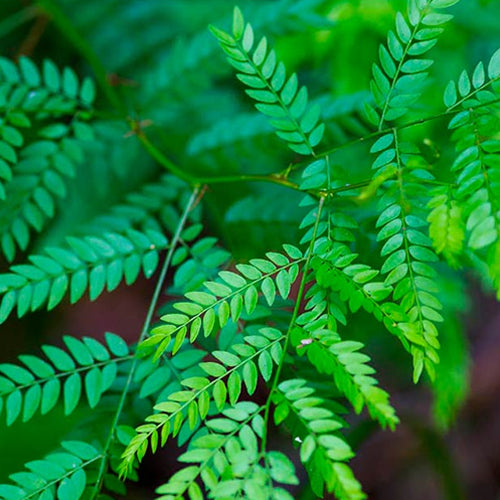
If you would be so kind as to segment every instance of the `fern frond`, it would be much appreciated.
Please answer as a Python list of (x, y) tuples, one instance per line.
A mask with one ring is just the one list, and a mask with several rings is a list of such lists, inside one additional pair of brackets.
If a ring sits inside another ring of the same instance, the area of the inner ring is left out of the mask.
[(17, 245), (21, 250), (26, 250), (31, 238), (31, 228), (40, 233), (45, 226), (48, 220), (54, 217), (56, 212), (56, 199), (66, 197), (66, 185), (65, 178), (75, 177), (76, 166), (83, 162), (83, 152), (79, 138), (92, 139), (92, 129), (86, 124), (73, 120), (70, 125), (59, 123), (43, 127), (38, 133), (40, 139), (29, 144), (21, 151), (19, 161), (16, 166), (14, 179), (6, 186), (6, 199), (0, 202), (0, 238), (2, 250), (9, 261), (14, 259)]
[(405, 334), (411, 343), (411, 352), (414, 358), (414, 381), (418, 380), (424, 367), (432, 380), (435, 370), (434, 366), (439, 360), (437, 352), (439, 346), (437, 329), (434, 323), (442, 321), (442, 317), (438, 312), (443, 308), (435, 295), (438, 291), (434, 281), (435, 271), (429, 264), (438, 261), (437, 256), (431, 248), (433, 243), (427, 235), (427, 223), (418, 215), (421, 210), (422, 201), (427, 195), (422, 179), (433, 179), (433, 175), (421, 165), (421, 158), (418, 149), (412, 145), (401, 141), (398, 133), (395, 129), (390, 133), (383, 136), (371, 147), (371, 152), (378, 155), (372, 167), (378, 175), (390, 169), (395, 172), (396, 179), (387, 181), (382, 185), (387, 189), (379, 202), (380, 213), (376, 225), (379, 230), (377, 241), (386, 241), (381, 251), (384, 262), (381, 272), (387, 275), (385, 283), (394, 286), (393, 298), (400, 303), (409, 320), (410, 331)]
[(307, 381), (302, 379), (292, 379), (280, 383), (278, 387), (279, 392), (275, 399), (276, 407), (274, 416), (278, 423), (291, 414), (301, 423), (301, 429), (295, 429), (294, 438), (300, 442), (300, 458), (309, 474), (312, 490), (318, 497), (323, 498), (325, 488), (330, 493), (334, 493), (339, 500), (360, 500), (366, 498), (359, 483), (355, 478), (351, 470), (345, 463), (355, 455), (352, 449), (338, 431), (345, 425), (332, 411), (324, 407), (326, 402), (322, 399), (314, 396), (314, 389), (308, 386)]
[(56, 498), (60, 499), (69, 498), (77, 500), (82, 497), (87, 486), (91, 484), (93, 470), (101, 456), (98, 450), (88, 443), (79, 441), (65, 441), (61, 443), (62, 450), (48, 455), (42, 459), (29, 462), (25, 464), (27, 471), (11, 474), (9, 477), (13, 483), (0, 485), (0, 499), (5, 500), (17, 500), (31, 498)]
[(332, 375), (337, 387), (353, 406), (356, 413), (360, 413), (365, 405), (372, 418), (376, 420), (384, 427), (388, 426), (393, 430), (399, 422), (394, 409), (389, 402), (389, 396), (387, 392), (377, 386), (377, 380), (372, 376), (375, 372), (373, 368), (366, 363), (371, 359), (358, 351), (364, 347), (360, 342), (337, 340), (330, 335), (320, 335), (309, 345), (304, 345), (308, 358), (319, 372)]
[(298, 90), (298, 81), (295, 73), (287, 79), (285, 65), (277, 62), (274, 50), (269, 50), (267, 40), (264, 36), (254, 49), (254, 36), (252, 26), (244, 21), (241, 11), (236, 7), (234, 11), (232, 36), (213, 26), (209, 27), (228, 57), (228, 61), (238, 70), (237, 77), (251, 89), (245, 92), (252, 98), (257, 101), (256, 108), (265, 115), (269, 117), (271, 125), (277, 129), (277, 135), (286, 142), (293, 151), (305, 155), (313, 155), (315, 146), (321, 141), (324, 131), (324, 124), (318, 124), (321, 109), (317, 106), (308, 108), (307, 88), (302, 87)]
[(312, 265), (317, 281), (308, 294), (309, 299), (304, 312), (296, 319), (303, 331), (295, 336), (296, 348), (305, 350), (312, 365), (321, 373), (332, 375), (337, 387), (353, 406), (356, 413), (360, 413), (365, 405), (373, 418), (379, 421), (383, 427), (388, 426), (393, 430), (398, 422), (395, 411), (389, 403), (389, 395), (377, 386), (376, 378), (369, 376), (376, 372), (367, 364), (369, 357), (358, 352), (363, 346), (360, 342), (342, 341), (336, 330), (337, 321), (346, 325), (345, 313), (332, 299), (331, 292), (325, 292), (325, 288), (338, 292), (341, 304), (348, 303), (350, 309), (354, 312), (362, 307), (378, 319), (384, 321), (390, 331), (399, 336), (405, 346), (409, 344), (404, 335), (405, 329), (399, 325), (405, 317), (396, 305), (384, 300), (392, 293), (392, 288), (380, 282), (373, 281), (379, 272), (365, 265), (351, 263), (357, 256), (338, 246), (336, 251), (324, 260), (318, 258)]
[(291, 286), (295, 281), (299, 272), (298, 264), (304, 260), (303, 252), (290, 245), (284, 245), (285, 253), (268, 252), (265, 259), (252, 259), (249, 264), (237, 264), (238, 273), (223, 270), (219, 274), (219, 281), (209, 281), (204, 283), (205, 292), (189, 292), (185, 295), (189, 302), (175, 303), (173, 307), (180, 312), (165, 315), (161, 319), (165, 324), (154, 329), (149, 337), (138, 347), (149, 349), (153, 347), (156, 349), (155, 358), (161, 356), (172, 339), (174, 339), (173, 355), (180, 347), (187, 337), (191, 343), (195, 341), (202, 330), (206, 338), (216, 329), (216, 323), (222, 328), (230, 318), (236, 322), (244, 310), (249, 314), (253, 312), (259, 299), (258, 286), (270, 307), (274, 304), (277, 290), (284, 299), (288, 298)]
[[(8, 59), (0, 58), (0, 110), (3, 118), (0, 143), (0, 178), (10, 181), (5, 188), (0, 182), (0, 245), (9, 262), (13, 260), (17, 245), (25, 251), (30, 239), (30, 226), (40, 232), (47, 219), (54, 216), (54, 198), (65, 196), (64, 176), (74, 176), (74, 164), (80, 161), (82, 154), (77, 139), (92, 139), (92, 129), (83, 122), (91, 116), (95, 91), (93, 82), (87, 78), (80, 82), (72, 69), (66, 68), (61, 72), (51, 61), (45, 60), (42, 71), (29, 59), (21, 56), (18, 67)], [(27, 144), (18, 128), (31, 128), (34, 124), (30, 115), (41, 128), (36, 132), (39, 139)], [(68, 116), (73, 117), (70, 124), (65, 123)], [(9, 171), (15, 165), (15, 176)], [(14, 147), (22, 148), (18, 154)], [(49, 120), (56, 120), (53, 124)]]
[(361, 308), (383, 323), (388, 331), (399, 338), (408, 351), (409, 345), (414, 341), (408, 323), (408, 317), (398, 304), (387, 300), (393, 291), (393, 287), (383, 282), (374, 280), (380, 272), (365, 264), (359, 264), (353, 263), (358, 255), (351, 252), (343, 246), (337, 246), (319, 258), (313, 258), (312, 267), (315, 272), (316, 280), (321, 287), (329, 289), (339, 293), (340, 300), (348, 305), (350, 311), (354, 313)]
[(90, 407), (94, 408), (98, 403), (103, 393), (109, 390), (117, 376), (117, 365), (131, 359), (127, 344), (115, 334), (105, 333), (106, 345), (90, 337), (85, 337), (81, 340), (68, 336), (63, 338), (67, 351), (54, 346), (46, 345), (41, 346), (47, 360), (31, 355), (23, 355), (18, 358), (25, 366), (10, 364), (0, 364), (0, 410), (5, 406), (7, 425), (12, 425), (21, 415), (23, 423), (29, 421), (40, 408), (42, 416), (52, 410), (62, 396), (66, 415), (72, 413), (78, 404), (83, 393), (85, 393)]
[(279, 364), (283, 356), (282, 343), (285, 337), (278, 329), (265, 327), (249, 327), (249, 332), (254, 334), (244, 337), (244, 344), (234, 344), (229, 351), (215, 351), (211, 353), (217, 361), (207, 361), (199, 364), (205, 375), (183, 379), (181, 383), (186, 389), (169, 394), (167, 400), (155, 406), (156, 413), (146, 418), (146, 423), (137, 428), (137, 434), (131, 441), (122, 457), (121, 474), (125, 475), (136, 459), (142, 460), (149, 446), (154, 454), (160, 441), (163, 447), (171, 434), (174, 438), (180, 431), (185, 420), (192, 431), (200, 420), (204, 420), (209, 412), (211, 400), (220, 412), (228, 402), (232, 405), (236, 404), (241, 393), (243, 382), (249, 395), (255, 392), (259, 375), (266, 381), (270, 381), (275, 363)]
[(71, 304), (77, 302), (88, 288), (90, 300), (96, 299), (104, 290), (113, 291), (124, 279), (127, 284), (133, 283), (142, 269), (146, 277), (150, 277), (158, 266), (159, 260), (159, 252), (168, 247), (168, 240), (160, 233), (149, 231), (143, 233), (130, 229), (122, 235), (115, 233), (105, 233), (100, 237), (89, 236), (84, 238), (67, 237), (67, 247), (46, 247), (43, 254), (29, 256), (30, 263), (11, 266), (10, 273), (0, 274), (0, 295), (2, 296), (0, 308), (0, 322), (4, 322), (16, 306), (19, 317), (38, 309), (44, 305), (50, 310), (60, 303), (69, 291)]
[(462, 205), (452, 198), (451, 188), (445, 186), (435, 189), (433, 198), (428, 202), (428, 207), (432, 209), (427, 218), (429, 225), (429, 235), (432, 240), (437, 254), (442, 254), (452, 268), (457, 268), (459, 265), (459, 258), (463, 254), (465, 238), (465, 225), (463, 221), (463, 210)]
[[(482, 104), (486, 104), (497, 99), (496, 95), (499, 89), (500, 75), (500, 48), (491, 56), (486, 70), (482, 60), (476, 65), (471, 77), (465, 70), (461, 73), (457, 83), (451, 79), (445, 90), (443, 99), (448, 112), (457, 109), (467, 110), (469, 106), (476, 107)], [(454, 119), (460, 121), (460, 118)]]
[[(90, 111), (95, 97), (95, 87), (93, 81), (89, 78), (85, 78), (80, 82), (74, 71), (67, 66), (61, 72), (51, 60), (45, 60), (41, 70), (28, 58), (23, 56), (19, 58), (18, 66), (8, 59), (0, 57), (0, 87), (2, 91), (2, 99), (0, 106), (1, 112), (14, 113), (21, 113), (22, 121), (26, 121), (25, 114), (34, 113), (38, 119), (43, 119), (49, 116), (56, 117), (73, 114), (77, 111)], [(21, 119), (16, 115), (17, 120)]]
[(221, 417), (206, 421), (208, 434), (195, 436), (191, 442), (187, 452), (181, 455), (179, 461), (190, 464), (172, 476), (167, 483), (161, 486), (156, 490), (162, 500), (188, 498), (192, 500), (205, 497), (196, 480), (200, 479), (206, 491), (206, 498), (260, 498), (264, 499), (279, 498), (291, 500), (291, 495), (273, 483), (289, 485), (298, 483), (294, 467), (291, 461), (281, 453), (272, 451), (263, 454), (259, 448), (259, 440), (263, 434), (263, 421), (260, 415), (264, 408), (249, 402), (240, 402), (234, 407), (223, 411)]
[[(479, 252), (489, 250), (486, 260), (492, 276), (498, 286), (498, 262), (496, 244), (500, 239), (500, 204), (498, 200), (500, 189), (500, 141), (497, 137), (499, 119), (491, 110), (497, 110), (499, 105), (494, 103), (498, 98), (500, 74), (500, 49), (491, 58), (488, 67), (488, 82), (482, 63), (478, 64), (471, 79), (465, 70), (460, 76), (457, 87), (454, 82), (450, 82), (445, 92), (445, 100), (450, 107), (462, 109), (450, 122), (449, 127), (454, 132), (452, 137), (455, 142), (458, 155), (451, 168), (457, 186), (454, 194), (463, 207), (467, 236), (467, 247), (475, 252)], [(492, 90), (485, 90), (490, 85)]]
[(421, 94), (423, 85), (428, 77), (427, 69), (433, 64), (433, 60), (420, 58), (425, 54), (435, 45), (439, 36), (443, 31), (442, 27), (453, 16), (436, 12), (435, 9), (445, 9), (455, 4), (460, 0), (409, 0), (408, 7), (407, 20), (400, 11), (396, 17), (396, 34), (392, 30), (388, 32), (387, 46), (381, 45), (379, 50), (380, 64), (373, 64), (373, 78), (370, 85), (377, 109), (368, 104), (365, 107), (368, 119), (382, 131), (386, 121), (392, 121), (404, 115), (418, 100)]

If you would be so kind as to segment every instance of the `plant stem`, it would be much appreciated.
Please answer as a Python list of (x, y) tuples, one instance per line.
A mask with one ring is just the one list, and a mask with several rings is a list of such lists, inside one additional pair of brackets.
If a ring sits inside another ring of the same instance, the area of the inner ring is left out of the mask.
[(149, 154), (161, 165), (174, 175), (194, 186), (199, 186), (200, 184), (196, 178), (190, 174), (184, 171), (164, 155), (147, 137), (142, 130), (138, 130), (136, 134), (140, 142)]
[[(149, 139), (142, 130), (138, 129), (136, 135), (143, 146), (152, 157), (161, 165), (174, 175), (194, 186), (199, 186), (203, 185), (244, 182), (268, 182), (284, 186), (298, 191), (298, 185), (289, 180), (283, 176), (272, 174), (267, 175), (261, 174), (254, 175), (252, 174), (247, 174), (227, 176), (201, 177), (196, 177), (186, 172), (176, 165), (157, 148)], [(137, 126), (132, 124), (133, 127)]]
[(295, 183), (283, 177), (273, 174), (266, 175), (262, 174), (243, 174), (241, 175), (214, 177), (206, 177), (198, 178), (198, 181), (203, 184), (211, 184), (239, 182), (269, 182), (284, 186), (298, 191), (298, 185)]
[[(187, 204), (172, 240), (171, 245), (167, 254), (156, 285), (148, 310), (138, 342), (139, 343), (143, 340), (149, 331), (153, 317), (173, 256), (175, 250), (180, 239), (182, 231), (186, 223), (190, 211), (197, 199), (199, 189), (195, 188)], [(96, 482), (90, 498), (93, 500), (99, 492), (106, 467), (107, 461), (107, 456), (114, 437), (115, 430), (118, 424), (132, 381), (139, 359), (135, 357), (130, 368), (116, 411), (114, 415), (103, 451), (103, 457), (99, 469)]]
[[(393, 127), (388, 127), (382, 130), (378, 130), (361, 137), (357, 138), (321, 152), (317, 154), (317, 158), (327, 157), (332, 154), (338, 151), (346, 148), (384, 135), (394, 130), (399, 131), (416, 126), (452, 115), (458, 114), (462, 110), (458, 110), (454, 108), (449, 109), (436, 115), (431, 116), (418, 119), (408, 123)], [(500, 102), (500, 98), (474, 106), (474, 109), (477, 109), (495, 104)], [(293, 165), (293, 169), (298, 169), (310, 163), (309, 161), (304, 161)]]
[(307, 256), (302, 273), (302, 277), (299, 289), (297, 295), (296, 301), (285, 339), (283, 350), (283, 355), (277, 368), (265, 406), (264, 421), (264, 427), (266, 431), (263, 436), (261, 446), (262, 453), (264, 453), (266, 449), (269, 421), (270, 408), (273, 394), (276, 391), (280, 375), (283, 367), (286, 354), (290, 341), (291, 332), (295, 324), (299, 311), (305, 288), (310, 262), (313, 252), (313, 248), (316, 240), (317, 232), (325, 199), (324, 197), (321, 197), (319, 203), (312, 238), (309, 247)]

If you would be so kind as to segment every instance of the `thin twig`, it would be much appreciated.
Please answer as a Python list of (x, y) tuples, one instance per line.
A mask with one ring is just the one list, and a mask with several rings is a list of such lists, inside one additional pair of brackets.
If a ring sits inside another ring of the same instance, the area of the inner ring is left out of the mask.
[[(156, 285), (148, 310), (138, 342), (139, 343), (144, 339), (150, 330), (151, 324), (157, 305), (172, 259), (173, 255), (181, 236), (182, 231), (186, 223), (189, 214), (197, 198), (199, 189), (195, 188), (187, 204), (172, 240), (169, 250), (167, 254)], [(115, 431), (122, 413), (123, 409), (139, 359), (135, 357), (130, 368), (118, 405), (111, 424), (106, 442), (103, 451), (103, 455), (97, 476), (97, 479), (90, 498), (94, 499), (99, 492), (106, 468), (109, 449), (113, 441)]]
[(321, 197), (318, 206), (318, 210), (316, 217), (312, 238), (309, 247), (306, 260), (302, 272), (302, 277), (294, 308), (285, 339), (283, 350), (283, 354), (275, 374), (265, 406), (264, 421), (264, 427), (266, 431), (262, 437), (261, 448), (262, 453), (266, 450), (267, 436), (269, 429), (269, 422), (270, 408), (273, 396), (277, 388), (279, 382), (279, 378), (283, 367), (286, 354), (290, 341), (291, 332), (295, 324), (299, 311), (306, 284), (310, 261), (313, 253), (313, 249), (316, 239), (317, 232), (325, 199), (324, 197)]

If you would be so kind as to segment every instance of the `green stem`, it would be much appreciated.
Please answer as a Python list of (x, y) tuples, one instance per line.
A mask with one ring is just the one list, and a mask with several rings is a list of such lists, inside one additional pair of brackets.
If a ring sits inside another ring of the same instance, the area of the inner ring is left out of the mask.
[[(23, 497), (22, 496), (23, 500), (27, 500), (34, 497), (40, 498), (40, 494), (48, 490), (50, 491), (56, 484), (61, 482), (75, 473), (76, 471), (85, 469), (85, 468), (101, 458), (103, 457), (100, 455), (81, 463), (77, 466), (70, 469), (64, 475), (50, 481), (46, 483), (42, 486), (36, 490)], [(53, 499), (53, 493), (48, 497)]]
[[(186, 223), (189, 213), (196, 202), (199, 190), (195, 189), (190, 197), (180, 221), (178, 225), (157, 282), (143, 326), (138, 342), (139, 343), (145, 338), (149, 331), (155, 310), (164, 285), (165, 279), (173, 257), (174, 252), (180, 239), (182, 231)], [(138, 358), (136, 356), (133, 361), (113, 419), (103, 451), (103, 455), (97, 476), (96, 482), (90, 498), (93, 500), (98, 495), (106, 468), (108, 452), (113, 440), (115, 431), (119, 421), (138, 362)]]
[(106, 69), (87, 41), (73, 25), (71, 21), (59, 6), (52, 0), (37, 0), (37, 4), (51, 19), (60, 31), (82, 56), (88, 61), (94, 72), (97, 81), (112, 106), (122, 114), (125, 115), (126, 111), (121, 99), (115, 88), (111, 86), (108, 80)]
[[(338, 151), (354, 145), (374, 139), (389, 133), (394, 130), (399, 131), (416, 126), (420, 125), (452, 115), (455, 115), (464, 110), (458, 110), (451, 108), (446, 111), (435, 115), (418, 119), (398, 126), (388, 127), (382, 130), (378, 130), (364, 136), (352, 140), (326, 150), (317, 154), (317, 158), (327, 157), (332, 154)], [(500, 98), (491, 101), (482, 103), (474, 107), (473, 109), (478, 109), (500, 103)], [(308, 165), (311, 161), (307, 160), (293, 165), (294, 170)]]
[(255, 175), (247, 174), (227, 176), (201, 177), (196, 177), (191, 174), (186, 172), (176, 165), (157, 148), (140, 129), (137, 133), (138, 139), (149, 154), (161, 165), (174, 175), (195, 186), (199, 186), (205, 184), (216, 184), (246, 182), (268, 182), (277, 184), (294, 189), (298, 190), (298, 185), (281, 176), (275, 174), (265, 175)]
[(184, 171), (176, 165), (170, 160), (153, 144), (151, 142), (142, 131), (138, 130), (137, 135), (138, 139), (149, 154), (161, 165), (174, 175), (185, 181), (191, 185), (196, 186), (200, 184), (196, 178), (190, 174)]
[(262, 438), (261, 449), (262, 453), (264, 453), (266, 449), (267, 439), (269, 424), (269, 417), (271, 404), (273, 395), (277, 388), (281, 372), (283, 368), (286, 354), (290, 341), (291, 332), (295, 324), (299, 311), (307, 280), (307, 276), (315, 242), (318, 228), (325, 199), (324, 197), (321, 197), (319, 203), (312, 238), (309, 247), (308, 253), (302, 273), (302, 277), (299, 289), (297, 295), (296, 301), (292, 316), (287, 332), (283, 349), (283, 355), (277, 368), (265, 406), (264, 423), (264, 427), (266, 430)]
[(328, 196), (332, 196), (339, 193), (347, 191), (354, 190), (360, 188), (365, 187), (371, 183), (370, 179), (362, 181), (352, 184), (347, 184), (338, 188), (330, 189), (329, 188), (327, 192), (324, 193)]
[(283, 177), (274, 174), (262, 175), (243, 174), (243, 175), (226, 176), (216, 177), (202, 177), (197, 180), (202, 184), (236, 183), (239, 182), (268, 182), (278, 184), (298, 191), (298, 185), (295, 183)]

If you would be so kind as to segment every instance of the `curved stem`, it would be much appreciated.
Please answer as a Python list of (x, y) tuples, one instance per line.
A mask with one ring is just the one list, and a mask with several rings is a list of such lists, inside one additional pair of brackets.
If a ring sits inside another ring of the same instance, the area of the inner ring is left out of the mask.
[[(285, 176), (273, 174), (266, 175), (262, 174), (255, 175), (251, 174), (234, 175), (230, 176), (198, 177), (186, 172), (176, 165), (157, 148), (149, 139), (142, 130), (137, 130), (137, 136), (142, 145), (147, 151), (157, 162), (174, 175), (195, 186), (215, 184), (247, 182), (268, 182), (273, 183), (298, 190), (298, 185), (288, 180)], [(132, 123), (132, 127), (138, 126)]]
[[(186, 172), (176, 165), (161, 152), (147, 137), (142, 130), (138, 129), (136, 132), (137, 138), (149, 154), (161, 165), (174, 175), (194, 186), (198, 186), (200, 183), (197, 178)], [(138, 124), (132, 123), (133, 129)]]
[(258, 175), (246, 174), (241, 175), (228, 176), (214, 177), (204, 177), (198, 178), (198, 181), (203, 184), (209, 184), (247, 182), (269, 182), (284, 186), (295, 190), (299, 189), (297, 184), (285, 178), (285, 177), (274, 174), (265, 175), (263, 174)]

